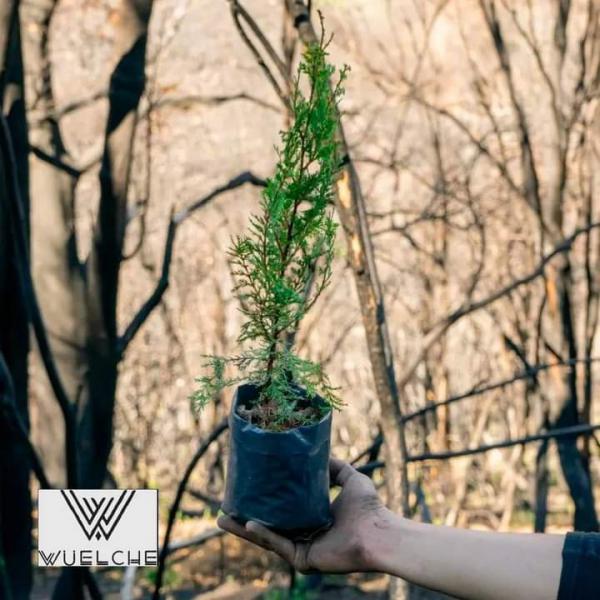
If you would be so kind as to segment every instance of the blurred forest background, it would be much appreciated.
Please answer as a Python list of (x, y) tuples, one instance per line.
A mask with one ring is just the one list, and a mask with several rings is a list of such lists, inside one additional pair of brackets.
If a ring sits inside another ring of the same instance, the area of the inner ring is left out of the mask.
[[(227, 447), (224, 419), (231, 398), (222, 396), (200, 416), (193, 413), (188, 399), (206, 353), (234, 354), (240, 319), (226, 255), (230, 237), (244, 228), (275, 163), (279, 131), (288, 124), (287, 95), (300, 51), (318, 26), (317, 8), (332, 34), (331, 62), (351, 65), (341, 116), (349, 157), (336, 191), (340, 224), (333, 283), (302, 326), (295, 343), (303, 354), (323, 363), (347, 405), (334, 417), (333, 452), (372, 473), (386, 503), (414, 518), (458, 526), (520, 531), (598, 530), (599, 445), (598, 348), (600, 229), (600, 3), (596, 0), (318, 0), (130, 0), (3, 0), (0, 9), (0, 525), (0, 596), (8, 598), (150, 597), (195, 598), (285, 598), (291, 580), (294, 598), (384, 598), (388, 584), (383, 576), (295, 578), (279, 560), (220, 533), (214, 520), (222, 492)], [(64, 571), (34, 568), (36, 488), (41, 487), (159, 487), (163, 549), (160, 569)], [(396, 583), (390, 591), (396, 598), (417, 594)]]

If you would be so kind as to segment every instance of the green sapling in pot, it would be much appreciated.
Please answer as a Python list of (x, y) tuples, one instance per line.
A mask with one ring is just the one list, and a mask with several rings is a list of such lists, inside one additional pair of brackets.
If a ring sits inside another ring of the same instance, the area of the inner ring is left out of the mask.
[(262, 195), (259, 214), (251, 217), (248, 232), (234, 240), (229, 252), (237, 294), (244, 320), (238, 340), (243, 349), (237, 357), (208, 357), (207, 374), (197, 379), (199, 387), (192, 397), (200, 410), (225, 388), (236, 387), (229, 419), (231, 446), (223, 511), (243, 523), (251, 519), (295, 538), (307, 537), (330, 524), (328, 466), (332, 409), (341, 406), (336, 391), (320, 364), (301, 357), (294, 351), (292, 340), (302, 320), (331, 280), (336, 227), (333, 217), (333, 185), (340, 168), (339, 144), (336, 140), (337, 106), (343, 91), (346, 68), (338, 72), (327, 61), (327, 44), (322, 36), (320, 42), (307, 48), (301, 61), (290, 98), (294, 120), (289, 129), (282, 133), (277, 166)]

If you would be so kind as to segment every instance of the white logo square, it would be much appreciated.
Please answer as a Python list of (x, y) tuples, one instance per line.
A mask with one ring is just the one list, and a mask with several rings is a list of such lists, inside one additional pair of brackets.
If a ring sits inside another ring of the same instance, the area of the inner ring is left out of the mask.
[(44, 567), (85, 566), (157, 566), (158, 552), (158, 490), (76, 490), (38, 490), (38, 566)]

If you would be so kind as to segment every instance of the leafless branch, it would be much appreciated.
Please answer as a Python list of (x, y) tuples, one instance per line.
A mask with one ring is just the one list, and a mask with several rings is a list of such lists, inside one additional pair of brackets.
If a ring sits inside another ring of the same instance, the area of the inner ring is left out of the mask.
[(285, 107), (289, 110), (290, 106), (289, 99), (268, 66), (254, 43), (250, 38), (241, 22), (243, 20), (253, 32), (277, 68), (281, 76), (286, 80), (287, 78), (287, 70), (285, 64), (277, 54), (272, 46), (264, 34), (255, 21), (237, 0), (229, 0), (231, 12), (236, 27), (242, 39), (253, 55)]
[(170, 508), (165, 535), (159, 556), (155, 586), (152, 598), (154, 600), (159, 600), (166, 561), (169, 551), (169, 541), (179, 508), (180, 503), (191, 475), (197, 464), (213, 442), (218, 439), (228, 426), (228, 422), (224, 418), (212, 432), (200, 445), (187, 466), (183, 476), (179, 483), (174, 500)]
[[(591, 425), (585, 424), (570, 427), (558, 428), (532, 435), (479, 446), (474, 448), (467, 448), (462, 450), (434, 453), (424, 453), (407, 457), (407, 462), (418, 462), (420, 463), (435, 460), (444, 460), (484, 453), (493, 450), (528, 444), (533, 442), (554, 439), (578, 437), (589, 434), (600, 429), (600, 424)], [(369, 474), (375, 470), (385, 467), (385, 461), (375, 461), (359, 467), (357, 469), (360, 473)]]
[(544, 255), (536, 267), (528, 274), (512, 282), (483, 298), (463, 305), (438, 322), (425, 337), (421, 347), (402, 374), (399, 385), (401, 390), (412, 377), (415, 371), (431, 347), (451, 326), (464, 317), (485, 307), (525, 285), (544, 275), (546, 265), (556, 257), (570, 251), (575, 241), (582, 235), (600, 226), (600, 222), (594, 222), (587, 226), (576, 229), (574, 233), (560, 243), (548, 254)]
[(30, 457), (32, 469), (42, 489), (49, 489), (52, 487), (46, 475), (40, 459), (28, 435), (27, 429), (20, 416), (14, 401), (14, 387), (11, 375), (2, 353), (0, 351), (0, 383), (4, 383), (4, 391), (0, 386), (0, 414), (4, 413), (7, 419), (11, 424), (21, 441), (27, 448), (28, 453)]
[(224, 193), (240, 187), (247, 183), (259, 187), (264, 187), (267, 182), (248, 171), (244, 171), (225, 184), (218, 187), (189, 206), (179, 211), (171, 216), (167, 230), (162, 266), (161, 275), (153, 291), (149, 297), (142, 305), (119, 339), (118, 344), (118, 355), (122, 356), (128, 346), (149, 316), (158, 305), (169, 285), (170, 269), (176, 232), (179, 225), (184, 221), (195, 211), (205, 206), (215, 198)]
[(535, 378), (538, 373), (557, 367), (571, 367), (576, 364), (586, 364), (600, 361), (600, 357), (588, 359), (578, 359), (534, 365), (516, 374), (509, 378), (485, 385), (478, 385), (471, 389), (463, 393), (448, 398), (439, 402), (429, 404), (422, 408), (407, 414), (403, 416), (403, 421), (408, 422), (434, 411), (443, 406), (447, 406), (462, 400), (478, 396), (488, 392), (504, 388), (520, 380)]

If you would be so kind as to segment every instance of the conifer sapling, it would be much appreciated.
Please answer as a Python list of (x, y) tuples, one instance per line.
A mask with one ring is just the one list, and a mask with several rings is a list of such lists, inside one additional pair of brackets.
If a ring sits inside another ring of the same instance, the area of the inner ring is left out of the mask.
[[(294, 120), (288, 131), (282, 132), (277, 165), (262, 194), (259, 214), (252, 216), (247, 233), (234, 239), (229, 252), (235, 282), (234, 291), (239, 298), (244, 321), (237, 341), (246, 348), (241, 354), (231, 357), (209, 356), (206, 365), (208, 373), (196, 380), (200, 386), (191, 397), (200, 410), (225, 388), (245, 382), (255, 385), (260, 392), (255, 404), (240, 415), (263, 429), (279, 431), (317, 421), (332, 408), (338, 408), (340, 404), (335, 391), (321, 365), (298, 356), (289, 342), (301, 321), (331, 280), (336, 227), (333, 217), (333, 185), (340, 168), (339, 146), (336, 139), (338, 103), (343, 93), (342, 85), (347, 71), (346, 66), (339, 71), (336, 85), (330, 85), (337, 70), (327, 62), (327, 44), (322, 34), (320, 41), (306, 48), (295, 79), (290, 99)], [(300, 90), (305, 80), (308, 85), (306, 95)], [(319, 396), (325, 403), (309, 402)], [(234, 369), (238, 374), (228, 375)]]

